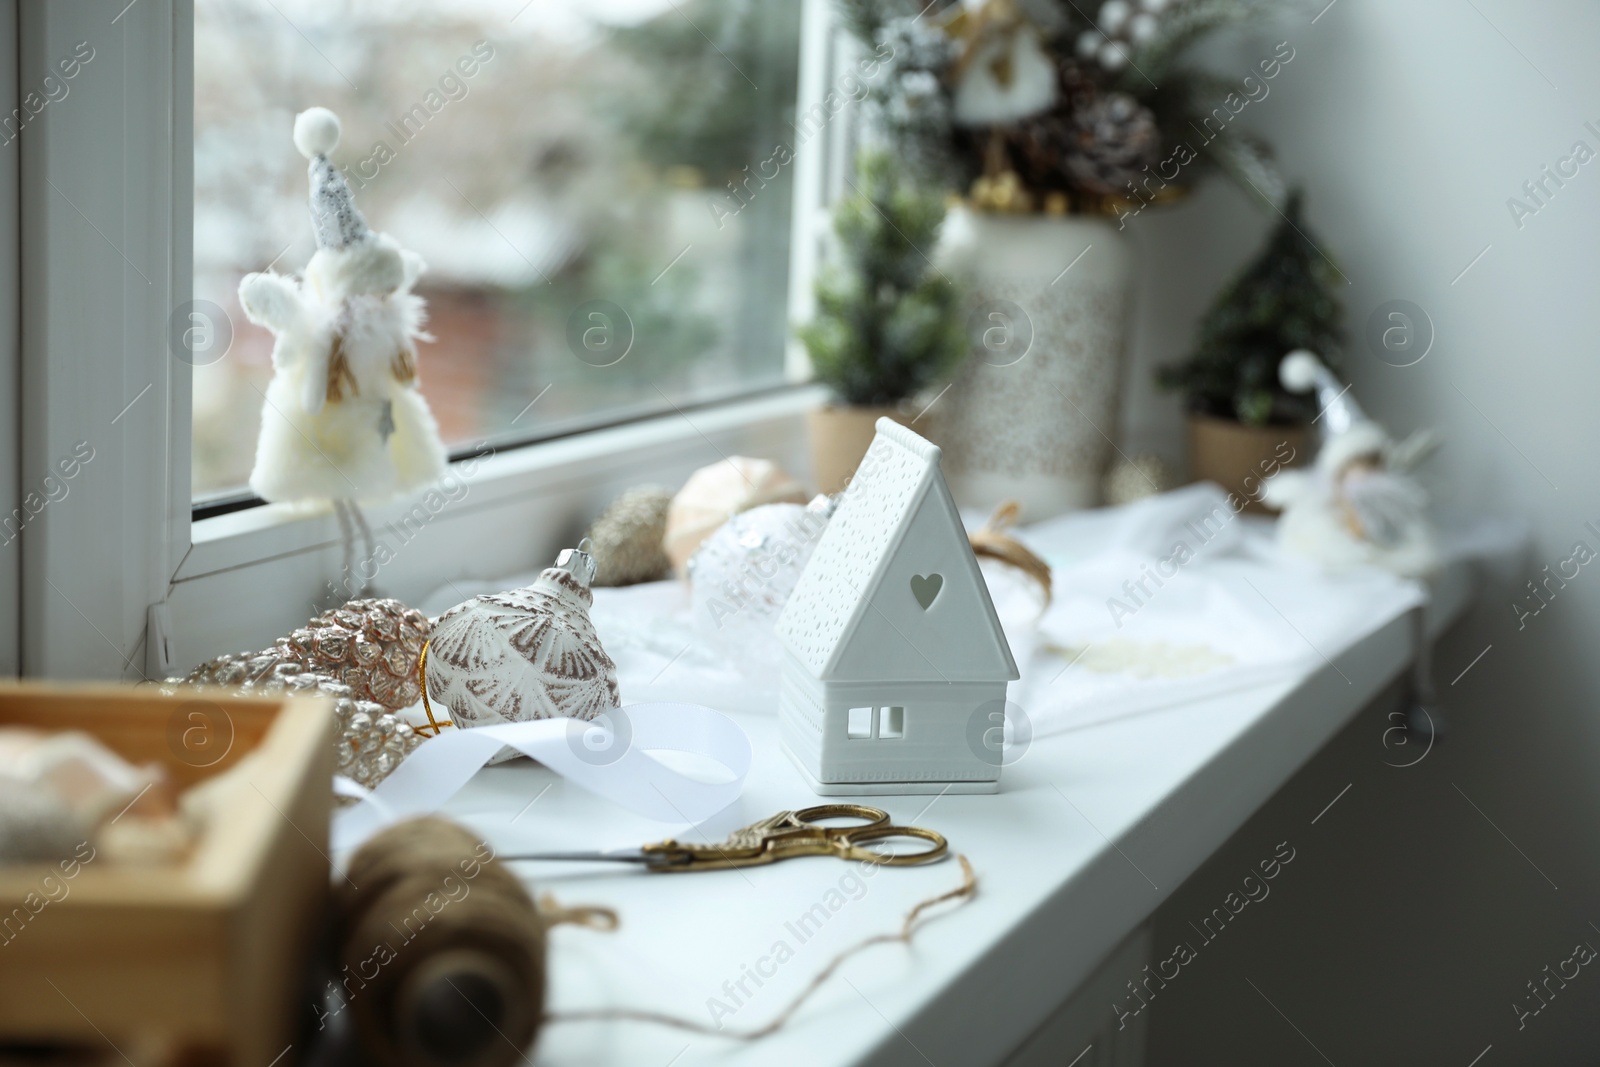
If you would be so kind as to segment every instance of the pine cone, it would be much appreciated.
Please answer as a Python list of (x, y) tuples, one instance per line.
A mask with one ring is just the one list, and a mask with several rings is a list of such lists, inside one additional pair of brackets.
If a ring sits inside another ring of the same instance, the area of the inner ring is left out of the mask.
[(1159, 161), (1161, 142), (1159, 129), (1152, 113), (1127, 94), (1113, 92), (1102, 95), (1092, 103), (1070, 115), (1067, 143), (1062, 154), (1064, 168), (1074, 185), (1085, 191), (1104, 196), (1129, 196), (1128, 184), (1145, 177), (1144, 168), (1153, 166)]
[(315, 693), (330, 699), (339, 731), (334, 743), (336, 773), (348, 776), (367, 788), (374, 788), (424, 740), (412, 727), (376, 703), (358, 698), (349, 687), (328, 676), (304, 670), (287, 644), (280, 644), (262, 652), (244, 652), (221, 656), (196, 668), (183, 678), (168, 678), (159, 688), (166, 695), (181, 695), (188, 686), (227, 686), (244, 696), (266, 692)]
[(672, 494), (664, 489), (646, 486), (627, 490), (608, 506), (595, 521), (588, 534), (597, 568), (594, 586), (621, 586), (665, 578), (672, 566), (663, 546)]
[(1081, 63), (1069, 57), (1060, 57), (1058, 61), (1058, 104), (1048, 111), (1020, 122), (1007, 135), (1008, 158), (1026, 189), (1037, 194), (1069, 191), (1076, 183), (1066, 168), (1066, 157), (1074, 148), (1076, 141), (1075, 115), (1091, 106), (1100, 96), (1093, 78)]
[(349, 687), (357, 699), (373, 702), (393, 711), (409, 707), (422, 698), (416, 675), (422, 645), (430, 633), (430, 623), (421, 613), (392, 598), (352, 600), (309, 621), (307, 625), (276, 641), (284, 656), (300, 664), (305, 671), (329, 676)]

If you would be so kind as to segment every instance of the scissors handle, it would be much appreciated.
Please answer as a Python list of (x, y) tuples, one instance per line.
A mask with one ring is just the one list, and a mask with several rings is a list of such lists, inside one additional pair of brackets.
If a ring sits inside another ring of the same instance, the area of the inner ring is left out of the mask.
[[(886, 811), (873, 807), (849, 803), (830, 803), (815, 806), (788, 813), (792, 818), (792, 822), (820, 830), (839, 831), (857, 830), (870, 826), (887, 825), (891, 818)], [(867, 820), (861, 826), (841, 827), (823, 827), (822, 820), (856, 818)]]
[[(933, 861), (944, 856), (948, 850), (948, 843), (944, 836), (934, 831), (920, 827), (883, 824), (848, 830), (834, 838), (842, 847), (835, 850), (842, 858), (870, 862), (886, 866), (909, 866)], [(862, 847), (859, 842), (890, 839), (891, 838), (915, 838), (931, 842), (931, 847), (912, 853), (887, 853), (874, 848)]]
[[(738, 830), (720, 844), (697, 844), (670, 840), (644, 846), (643, 852), (653, 860), (648, 869), (663, 872), (710, 870), (764, 865), (798, 856), (823, 855), (893, 866), (913, 865), (938, 859), (947, 852), (947, 840), (936, 832), (917, 827), (892, 826), (886, 811), (862, 805), (842, 803), (815, 806), (797, 811), (785, 811)], [(932, 847), (915, 853), (893, 854), (859, 844), (897, 837), (912, 837), (931, 842)], [(856, 825), (828, 826), (820, 824), (825, 819), (865, 819)]]

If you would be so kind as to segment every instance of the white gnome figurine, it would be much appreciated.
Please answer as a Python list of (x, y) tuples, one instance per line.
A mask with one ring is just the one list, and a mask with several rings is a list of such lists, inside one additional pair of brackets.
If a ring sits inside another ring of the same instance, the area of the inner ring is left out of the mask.
[(316, 106), (296, 116), (292, 139), (309, 161), (311, 218), (318, 246), (301, 278), (268, 272), (248, 274), (240, 283), (239, 297), (247, 318), (275, 334), (274, 375), (266, 391), (251, 488), (268, 502), (332, 500), (344, 524), (346, 506), (365, 529), (354, 501), (376, 501), (435, 483), (444, 474), (448, 460), (434, 419), (417, 386), (417, 340), (432, 340), (421, 329), (425, 315), (423, 300), (410, 290), (425, 267), (419, 255), (401, 248), (389, 235), (373, 233), (355, 205), (348, 185), (328, 157), (340, 139), (340, 123), (332, 111)]
[(1277, 524), (1280, 543), (1291, 551), (1336, 569), (1368, 563), (1407, 577), (1425, 578), (1439, 567), (1439, 555), (1434, 530), (1426, 512), (1427, 494), (1411, 473), (1439, 444), (1436, 435), (1424, 430), (1399, 443), (1365, 415), (1344, 387), (1314, 354), (1301, 349), (1286, 356), (1280, 365), (1280, 379), (1287, 390), (1300, 393), (1316, 390), (1320, 406), (1321, 447), (1311, 469), (1281, 471), (1265, 483), (1264, 501), (1284, 510)]
[(954, 120), (961, 126), (1003, 126), (1034, 115), (1053, 107), (1057, 96), (1057, 75), (1055, 65), (1043, 48), (1039, 34), (1016, 0), (986, 0), (959, 10), (959, 31), (967, 42), (955, 65)]

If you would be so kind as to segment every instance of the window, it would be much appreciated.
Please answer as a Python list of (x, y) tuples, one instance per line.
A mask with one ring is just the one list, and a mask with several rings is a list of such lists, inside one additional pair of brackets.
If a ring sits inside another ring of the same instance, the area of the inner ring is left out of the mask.
[[(228, 651), (259, 647), (303, 622), (340, 579), (342, 532), (332, 513), (314, 508), (264, 507), (240, 489), (252, 463), (270, 337), (241, 317), (234, 293), (245, 271), (302, 269), (312, 250), (305, 168), (290, 138), (294, 113), (319, 103), (339, 112), (345, 132), (335, 153), (370, 224), (434, 260), (421, 286), (438, 340), (420, 353), (423, 390), (458, 456), (452, 497), (379, 573), (372, 592), (417, 602), (450, 580), (518, 574), (545, 564), (623, 488), (674, 483), (722, 455), (759, 454), (804, 470), (804, 413), (820, 400), (787, 325), (805, 318), (827, 200), (840, 188), (851, 135), (848, 111), (801, 144), (789, 120), (820, 105), (844, 53), (826, 0), (461, 0), (449, 4), (402, 0), (173, 0), (122, 5), (19, 4), (15, 26), (13, 88), (41, 85), (67, 57), (79, 57), (67, 104), (55, 100), (28, 150), (29, 168), (0, 155), (0, 185), (19, 189), (21, 230), (0, 236), (0, 273), (22, 262), (20, 346), (21, 480), (30, 485), (85, 445), (95, 451), (64, 498), (26, 524), (15, 571), (0, 570), (0, 647), (14, 619), (23, 672), (61, 677), (159, 677)], [(624, 305), (635, 342), (621, 362), (578, 358), (567, 338), (572, 320), (602, 349), (620, 321), (589, 316), (591, 299)], [(416, 506), (410, 498), (367, 510), (380, 543)], [(367, 162), (391, 121), (406, 135), (391, 160)], [(792, 161), (773, 169), (774, 145), (793, 143)], [(728, 189), (726, 173), (737, 156), (739, 187)]]
[(902, 739), (905, 735), (905, 710), (903, 706), (861, 707), (848, 709), (846, 725), (846, 735), (848, 739)]
[(793, 167), (774, 160), (774, 146), (792, 140), (802, 6), (765, 0), (342, 0), (194, 0), (193, 293), (197, 309), (220, 308), (216, 323), (197, 317), (196, 329), (220, 331), (193, 360), (191, 488), (196, 504), (245, 492), (273, 346), (268, 331), (245, 321), (236, 296), (240, 277), (251, 271), (299, 272), (315, 248), (307, 213), (307, 165), (289, 139), (295, 113), (316, 104), (338, 113), (344, 132), (334, 156), (370, 225), (420, 254), (430, 267), (419, 285), (435, 340), (419, 352), (421, 385), (451, 450), (521, 443), (770, 387), (784, 380)]
[(901, 706), (891, 706), (880, 709), (880, 715), (878, 737), (886, 739), (896, 739), (904, 737), (905, 727), (905, 709)]

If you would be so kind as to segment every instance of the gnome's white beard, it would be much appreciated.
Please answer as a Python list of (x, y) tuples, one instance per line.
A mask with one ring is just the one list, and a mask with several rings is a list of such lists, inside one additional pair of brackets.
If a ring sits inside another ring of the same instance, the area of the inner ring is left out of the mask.
[(1406, 577), (1425, 578), (1437, 569), (1440, 562), (1438, 545), (1426, 511), (1427, 495), (1408, 473), (1383, 469), (1364, 471), (1342, 469), (1324, 461), (1324, 457), (1337, 458), (1337, 448), (1325, 450), (1311, 470), (1284, 470), (1266, 482), (1265, 502), (1283, 510), (1278, 522), (1278, 540), (1288, 550), (1335, 570), (1361, 565), (1376, 565)]
[[(272, 329), (278, 338), (273, 355), (275, 374), (267, 390), (251, 488), (267, 501), (350, 498), (370, 502), (431, 484), (443, 476), (447, 460), (435, 421), (414, 383), (396, 379), (397, 359), (422, 337), (423, 301), (408, 290), (421, 262), (409, 263), (401, 287), (388, 295), (368, 294), (343, 298), (328, 281), (351, 282), (367, 273), (360, 259), (373, 249), (356, 247), (342, 250), (318, 250), (307, 272), (308, 282), (270, 274), (249, 275), (241, 285), (241, 301), (250, 319)], [(336, 336), (349, 375), (336, 375), (340, 397), (328, 397), (329, 371)]]

